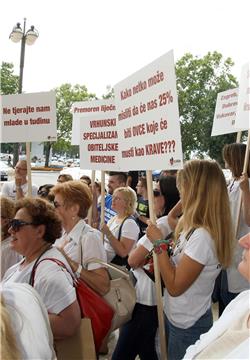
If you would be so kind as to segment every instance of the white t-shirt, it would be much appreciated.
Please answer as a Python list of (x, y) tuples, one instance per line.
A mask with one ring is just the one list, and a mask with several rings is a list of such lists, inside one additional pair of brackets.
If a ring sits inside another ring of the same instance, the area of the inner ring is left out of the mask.
[(164, 310), (169, 321), (175, 326), (184, 329), (191, 327), (211, 306), (211, 297), (213, 290), (215, 280), (221, 269), (221, 267), (216, 256), (214, 246), (214, 242), (209, 233), (203, 228), (198, 228), (193, 233), (187, 242), (185, 235), (181, 234), (174, 249), (174, 253), (171, 258), (176, 267), (185, 253), (188, 256), (199, 263), (205, 265), (198, 277), (190, 287), (182, 294), (176, 297), (171, 296), (165, 288), (164, 294)]
[(2, 279), (7, 269), (8, 269), (13, 265), (17, 263), (22, 260), (22, 256), (15, 251), (10, 247), (10, 242), (12, 238), (10, 235), (9, 237), (2, 241), (1, 244), (1, 279)]
[(11, 322), (11, 326), (17, 343), (18, 348), (21, 352), (21, 359), (29, 360), (40, 359), (52, 360), (56, 358), (53, 347), (53, 337), (48, 317), (47, 311), (37, 291), (28, 284), (10, 283), (4, 283), (0, 288), (4, 302), (9, 314)]
[[(238, 265), (242, 259), (242, 255), (243, 249), (238, 243), (238, 239), (243, 236), (250, 232), (250, 228), (245, 222), (243, 216), (243, 212), (241, 208), (239, 220), (239, 224), (237, 233), (237, 237), (235, 240), (235, 246), (233, 256), (233, 260), (231, 266), (227, 270), (228, 288), (229, 292), (236, 293), (249, 289), (249, 284), (245, 278), (239, 273), (238, 269)], [(234, 180), (228, 185), (228, 190), (232, 220), (235, 226), (237, 216), (237, 212), (240, 196), (241, 191), (239, 185), (239, 181)], [(250, 178), (249, 180), (249, 186), (250, 184)]]
[[(76, 300), (76, 294), (71, 275), (65, 270), (64, 270), (54, 262), (48, 260), (40, 263), (36, 270), (34, 282), (34, 287), (41, 297), (49, 313), (58, 314)], [(3, 279), (3, 283), (11, 283), (15, 282), (22, 283), (29, 283), (31, 273), (35, 260), (23, 268), (19, 268), (22, 261), (8, 269), (5, 274)], [(71, 273), (71, 268), (62, 254), (55, 248), (50, 248), (47, 252), (43, 254), (40, 260), (47, 258), (54, 258), (58, 259), (64, 263)]]
[[(206, 333), (201, 335), (200, 339), (196, 341), (196, 343), (188, 348), (184, 357), (184, 359), (194, 359), (199, 358), (199, 354), (205, 349), (211, 345), (229, 329), (230, 329), (237, 319), (242, 319), (250, 313), (250, 291), (245, 291), (240, 294), (234, 299), (230, 302), (223, 312), (220, 318), (215, 322), (210, 330)], [(229, 348), (222, 358), (226, 359), (249, 359), (250, 339), (248, 336), (248, 339), (243, 341), (236, 347), (233, 348), (235, 349)]]
[[(106, 262), (107, 258), (102, 239), (102, 235), (101, 232), (93, 228), (87, 224), (84, 220), (80, 220), (68, 234), (65, 231), (61, 238), (56, 240), (55, 246), (60, 247), (65, 243), (64, 251), (71, 259), (81, 264), (81, 249), (82, 251), (82, 265), (85, 266), (86, 261), (91, 258), (97, 258)], [(92, 270), (97, 269), (104, 266), (98, 264), (92, 263), (87, 266), (88, 270)]]
[[(135, 220), (129, 218), (124, 221), (124, 222), (122, 226), (121, 234), (120, 238), (124, 237), (130, 239), (134, 241), (134, 247), (138, 238), (140, 229)], [(118, 239), (119, 231), (121, 224), (117, 219), (117, 217), (116, 216), (109, 220), (107, 224), (110, 230), (114, 236)], [(107, 237), (105, 237), (104, 246), (106, 251), (107, 257), (108, 262), (109, 262), (113, 259), (116, 254)]]
[[(4, 183), (1, 191), (2, 195), (12, 199), (13, 200), (17, 199), (16, 198), (16, 186), (15, 181), (10, 181)], [(28, 194), (28, 183), (26, 183), (22, 185), (21, 186), (24, 196), (27, 196)], [(38, 188), (37, 186), (33, 184), (32, 187), (32, 197), (38, 196), (37, 195)]]
[[(156, 301), (155, 284), (144, 271), (141, 267), (136, 269), (132, 270), (137, 280), (135, 287), (136, 288), (137, 300), (138, 303), (150, 306), (157, 305)], [(164, 238), (172, 231), (168, 225), (167, 216), (162, 217), (157, 220), (157, 225), (161, 230), (163, 234)], [(141, 246), (145, 247), (150, 252), (153, 246), (145, 234), (143, 237), (138, 240), (137, 246), (141, 245)]]

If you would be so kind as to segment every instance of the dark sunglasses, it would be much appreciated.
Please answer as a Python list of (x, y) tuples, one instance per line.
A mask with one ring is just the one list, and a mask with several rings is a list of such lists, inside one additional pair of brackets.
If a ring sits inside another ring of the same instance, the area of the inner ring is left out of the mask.
[(13, 231), (17, 232), (19, 231), (21, 227), (28, 225), (35, 225), (35, 224), (31, 222), (27, 222), (17, 219), (14, 219), (10, 220), (9, 224)]
[(49, 192), (44, 190), (45, 191), (41, 191), (40, 189), (40, 192), (39, 190), (37, 194), (42, 197), (47, 197)]

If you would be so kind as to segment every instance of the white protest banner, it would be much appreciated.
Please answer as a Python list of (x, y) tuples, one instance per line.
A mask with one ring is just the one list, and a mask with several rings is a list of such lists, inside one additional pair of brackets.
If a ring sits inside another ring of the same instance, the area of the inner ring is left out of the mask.
[(178, 169), (182, 168), (182, 152), (178, 104), (174, 63), (173, 51), (170, 51), (139, 71), (117, 84), (114, 88), (119, 132), (120, 156), (120, 166), (132, 170), (152, 170), (156, 168), (171, 169)]
[(241, 128), (245, 130), (249, 129), (250, 127), (250, 63), (246, 63), (242, 68), (240, 82), (239, 86), (238, 105), (236, 113), (236, 118), (235, 125), (237, 128)]
[(85, 109), (92, 107), (97, 110), (89, 116), (89, 112), (87, 112), (79, 118), (80, 128), (79, 134), (80, 140), (80, 165), (82, 169), (103, 170), (119, 170), (118, 158), (119, 146), (117, 123), (114, 100), (110, 99), (97, 100), (85, 103)]
[(73, 118), (72, 121), (72, 132), (71, 145), (80, 145), (80, 121), (86, 119), (102, 119), (105, 117), (115, 116), (109, 113), (113, 113), (115, 110), (114, 100), (110, 99), (106, 100), (105, 99), (101, 100), (97, 100), (87, 101), (76, 102), (72, 104), (71, 110)]
[(212, 131), (211, 136), (215, 136), (220, 135), (237, 132), (240, 129), (236, 129), (235, 124), (236, 113), (238, 101), (238, 88), (234, 88), (218, 93), (217, 98)]
[(29, 142), (52, 141), (57, 141), (56, 110), (56, 99), (55, 92), (43, 92), (39, 93), (22, 94), (8, 95), (2, 95), (1, 118), (1, 140), (3, 143), (12, 142)]

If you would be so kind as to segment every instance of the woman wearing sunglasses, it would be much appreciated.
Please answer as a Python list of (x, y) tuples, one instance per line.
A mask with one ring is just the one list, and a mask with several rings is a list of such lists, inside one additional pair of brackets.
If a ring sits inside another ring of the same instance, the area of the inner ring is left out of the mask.
[(62, 237), (57, 240), (55, 244), (63, 253), (66, 257), (75, 275), (84, 281), (94, 290), (103, 296), (109, 289), (110, 282), (108, 272), (102, 265), (94, 263), (89, 264), (87, 270), (86, 265), (87, 260), (94, 257), (102, 260), (106, 262), (107, 259), (100, 232), (88, 225), (85, 221), (89, 209), (92, 204), (92, 195), (88, 185), (81, 181), (71, 181), (55, 185), (52, 189), (52, 193), (55, 196), (54, 203), (58, 217), (61, 219), (64, 231)]
[[(51, 328), (55, 339), (62, 339), (73, 335), (80, 324), (81, 315), (74, 288), (72, 278), (70, 274), (71, 269), (63, 255), (52, 245), (61, 234), (61, 223), (55, 213), (54, 207), (45, 200), (38, 198), (33, 199), (28, 198), (17, 201), (15, 208), (15, 217), (10, 222), (9, 232), (12, 238), (10, 244), (11, 248), (25, 257), (22, 261), (8, 269), (5, 274), (3, 279), (3, 283), (19, 282), (20, 283), (31, 283), (31, 274), (37, 260), (42, 262), (40, 262), (36, 269), (33, 285), (41, 297), (48, 311)], [(49, 260), (41, 261), (45, 258), (56, 258), (65, 264), (69, 272), (63, 271), (61, 267), (54, 262)]]

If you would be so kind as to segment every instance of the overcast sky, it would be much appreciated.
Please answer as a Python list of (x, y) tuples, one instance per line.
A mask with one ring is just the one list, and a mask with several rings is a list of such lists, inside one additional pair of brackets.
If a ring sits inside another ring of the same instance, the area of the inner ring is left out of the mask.
[(89, 92), (93, 92), (100, 96), (105, 93), (107, 84), (112, 86), (167, 52), (173, 48), (176, 61), (188, 51), (194, 55), (203, 56), (209, 51), (220, 51), (224, 57), (230, 57), (235, 61), (234, 74), (239, 79), (241, 66), (250, 60), (249, 22), (250, 6), (250, 0), (229, 1), (225, 0), (108, 0), (73, 0), (69, 1), (49, 0), (13, 0), (2, 2), (0, 18), (0, 60), (15, 64), (15, 73), (19, 75), (20, 45), (9, 40), (9, 35), (14, 25), (18, 22), (23, 23), (23, 18), (27, 17), (27, 30), (32, 24), (39, 30), (39, 38), (33, 46), (26, 46), (25, 62), (23, 84), (23, 91), (28, 92), (48, 91), (66, 82), (77, 84), (86, 85)]

